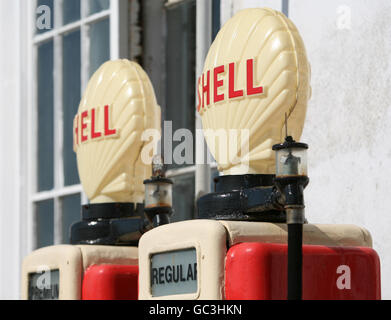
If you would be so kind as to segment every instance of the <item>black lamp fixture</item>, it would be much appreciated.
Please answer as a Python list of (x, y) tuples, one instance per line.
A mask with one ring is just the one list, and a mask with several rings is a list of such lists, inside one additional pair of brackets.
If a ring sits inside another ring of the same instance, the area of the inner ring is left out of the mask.
[(287, 223), (304, 223), (305, 218), (304, 213), (304, 202), (303, 191), (310, 181), (307, 175), (307, 153), (308, 145), (304, 143), (294, 141), (291, 136), (287, 136), (282, 144), (274, 145), (272, 149), (276, 152), (276, 172), (275, 183), (280, 190), (284, 198), (284, 208), (287, 214)]
[(282, 194), (288, 229), (288, 300), (298, 300), (302, 299), (302, 248), (303, 226), (305, 222), (303, 189), (308, 185), (309, 181), (307, 174), (307, 153), (308, 145), (304, 143), (294, 141), (291, 136), (287, 136), (282, 144), (274, 145), (272, 149), (276, 152), (276, 171), (275, 184)]
[(169, 219), (173, 212), (172, 205), (172, 189), (173, 181), (165, 177), (164, 163), (162, 157), (158, 155), (153, 158), (152, 169), (152, 177), (149, 179), (144, 181), (145, 187), (145, 202), (144, 211), (148, 219), (153, 225), (155, 227), (170, 223)]

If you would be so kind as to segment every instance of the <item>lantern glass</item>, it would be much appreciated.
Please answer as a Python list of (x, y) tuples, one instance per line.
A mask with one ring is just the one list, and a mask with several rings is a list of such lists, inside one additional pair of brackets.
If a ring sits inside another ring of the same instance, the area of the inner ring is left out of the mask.
[(276, 150), (276, 177), (302, 176), (307, 176), (307, 149), (299, 148), (287, 148), (285, 149)]
[(160, 182), (156, 181), (157, 182), (150, 182), (145, 185), (145, 208), (164, 207), (172, 207), (172, 184), (164, 182)]

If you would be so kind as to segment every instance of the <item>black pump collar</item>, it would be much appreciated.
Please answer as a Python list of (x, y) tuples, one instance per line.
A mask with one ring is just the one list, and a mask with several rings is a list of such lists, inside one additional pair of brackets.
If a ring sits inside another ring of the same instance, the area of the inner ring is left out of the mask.
[(143, 206), (139, 204), (129, 203), (102, 203), (100, 204), (88, 204), (82, 206), (82, 216), (83, 220), (109, 219), (122, 218), (127, 218), (137, 216), (143, 216)]
[(70, 242), (74, 245), (137, 245), (140, 238), (147, 229), (149, 224), (144, 217), (144, 205), (131, 203), (103, 203), (101, 204), (90, 204), (82, 206), (82, 220), (72, 225), (70, 232)]
[(244, 175), (222, 176), (215, 178), (215, 192), (204, 195), (197, 200), (198, 219), (226, 220), (243, 221), (257, 221), (282, 223), (286, 221), (286, 216), (279, 202), (279, 194), (274, 185), (274, 175), (253, 174)]

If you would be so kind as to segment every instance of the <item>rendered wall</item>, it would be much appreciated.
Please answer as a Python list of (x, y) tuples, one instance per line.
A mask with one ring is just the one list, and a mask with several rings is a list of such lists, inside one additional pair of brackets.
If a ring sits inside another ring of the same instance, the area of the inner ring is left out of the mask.
[[(388, 0), (372, 1), (321, 1), (315, 5), (313, 1), (304, 0), (291, 2), (290, 15), (302, 32), (312, 66), (312, 79), (313, 97), (308, 109), (307, 124), (304, 130), (303, 139), (311, 145), (309, 172), (311, 183), (307, 193), (308, 205), (308, 217), (315, 222), (349, 223), (353, 222), (370, 230), (374, 243), (374, 248), (380, 256), (382, 272), (382, 299), (391, 299), (391, 234), (389, 230), (391, 223), (389, 202), (391, 187), (391, 129), (389, 125), (391, 118), (391, 92), (389, 88), (391, 76), (391, 26), (389, 22), (391, 8)], [(350, 27), (348, 22), (349, 9), (351, 17)]]

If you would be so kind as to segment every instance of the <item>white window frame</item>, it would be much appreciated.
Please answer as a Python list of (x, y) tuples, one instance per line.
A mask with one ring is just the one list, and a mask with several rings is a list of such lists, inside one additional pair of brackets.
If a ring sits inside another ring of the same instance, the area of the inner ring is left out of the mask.
[[(211, 44), (212, 36), (212, 1), (197, 0), (196, 4), (196, 75), (195, 83), (197, 86), (198, 78), (202, 75), (205, 60)], [(196, 161), (195, 184), (195, 195), (196, 201), (201, 196), (211, 191), (210, 185), (211, 183), (211, 166), (208, 164), (197, 163), (197, 160), (202, 161), (208, 149), (204, 137), (196, 134)], [(201, 117), (195, 107), (195, 129), (199, 131), (202, 127)], [(210, 159), (209, 155), (207, 158)]]
[[(61, 198), (72, 195), (80, 194), (82, 204), (88, 201), (80, 184), (71, 186), (64, 186), (64, 166), (62, 153), (63, 147), (62, 62), (62, 35), (79, 29), (81, 33), (81, 90), (83, 94), (89, 79), (89, 60), (90, 54), (89, 50), (90, 38), (89, 33), (91, 24), (110, 17), (110, 60), (128, 57), (128, 34), (127, 29), (128, 1), (120, 0), (110, 0), (110, 8), (101, 12), (89, 15), (89, 1), (81, 0), (81, 20), (62, 26), (63, 11), (62, 11), (64, 0), (54, 0), (54, 28), (42, 34), (35, 35), (36, 8), (37, 0), (28, 1), (28, 77), (28, 93), (26, 119), (27, 128), (26, 132), (27, 150), (23, 152), (28, 160), (27, 177), (27, 249), (29, 253), (37, 248), (36, 222), (36, 203), (47, 200), (54, 200), (54, 245), (62, 244), (62, 215)], [(54, 52), (54, 109), (54, 163), (54, 188), (48, 191), (38, 192), (37, 187), (38, 168), (37, 163), (37, 128), (38, 114), (37, 91), (37, 49), (39, 44), (53, 38)]]

